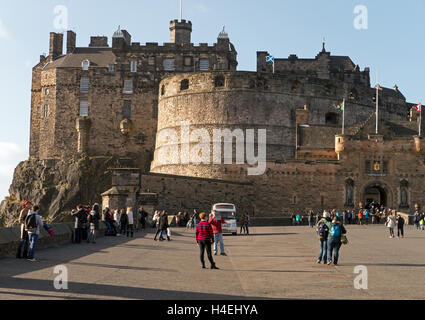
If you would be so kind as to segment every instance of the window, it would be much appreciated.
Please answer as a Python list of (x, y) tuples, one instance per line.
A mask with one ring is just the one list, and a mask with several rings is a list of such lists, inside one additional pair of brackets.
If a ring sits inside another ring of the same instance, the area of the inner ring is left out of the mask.
[(187, 79), (185, 79), (181, 81), (181, 85), (180, 90), (183, 90), (181, 91), (189, 89), (189, 80)]
[(192, 57), (185, 57), (184, 60), (184, 65), (187, 66), (192, 66)]
[(41, 106), (38, 106), (37, 109), (37, 114), (41, 114)]
[(90, 78), (88, 77), (82, 77), (80, 81), (80, 92), (83, 93), (88, 93), (89, 91), (90, 82)]
[(108, 71), (111, 72), (115, 72), (115, 65), (114, 64), (110, 64), (109, 66), (108, 64)]
[(215, 79), (215, 87), (224, 87), (225, 83), (225, 78), (222, 76), (217, 76)]
[(45, 95), (49, 95), (50, 91), (49, 89), (45, 89)]
[(174, 59), (165, 59), (164, 62), (164, 67), (165, 71), (174, 71)]
[(335, 113), (334, 113), (330, 112), (332, 113), (327, 113), (325, 117), (325, 123), (328, 125), (337, 125), (338, 123), (338, 115)]
[(152, 114), (153, 119), (157, 119), (158, 117), (158, 106), (156, 102), (153, 107), (153, 116)]
[(128, 94), (132, 94), (133, 92), (133, 81), (131, 80), (125, 80), (124, 83), (124, 88), (123, 93)]
[(354, 206), (354, 197), (353, 199), (354, 191), (354, 182), (352, 179), (348, 179), (347, 181), (346, 179), (346, 203), (345, 205), (350, 207)]
[(370, 174), (371, 172), (371, 161), (367, 160), (366, 162), (365, 160), (365, 168), (366, 174)]
[(44, 108), (44, 113), (43, 111), (44, 118), (47, 118), (49, 115), (49, 105), (45, 105)]
[(133, 73), (137, 72), (137, 61), (131, 61), (131, 72)]
[(165, 85), (162, 85), (161, 90), (161, 95), (164, 95), (165, 93)]
[(154, 66), (155, 64), (155, 56), (150, 57), (148, 59), (148, 63), (150, 66)]
[(208, 71), (209, 69), (209, 60), (207, 59), (200, 59), (200, 70), (203, 71)]
[(131, 118), (131, 101), (129, 100), (125, 100), (123, 106), (123, 111), (122, 109), (123, 117), (125, 118), (129, 118), (127, 119)]
[(90, 66), (90, 61), (88, 60), (84, 60), (82, 63), (82, 68), (84, 71), (88, 71)]
[(84, 101), (80, 101), (80, 109), (79, 116), (82, 117), (87, 117), (89, 114), (89, 106), (88, 101), (82, 100)]

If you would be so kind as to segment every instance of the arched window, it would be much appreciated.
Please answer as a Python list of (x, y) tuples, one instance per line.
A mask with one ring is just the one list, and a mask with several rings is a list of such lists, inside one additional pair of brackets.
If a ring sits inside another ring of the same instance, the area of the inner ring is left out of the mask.
[(181, 81), (181, 85), (180, 89), (181, 91), (186, 90), (190, 89), (189, 88), (189, 80), (187, 79), (185, 79)]
[(219, 76), (215, 77), (214, 83), (215, 87), (224, 87), (225, 83), (225, 79), (224, 76)]
[(335, 112), (330, 112), (325, 115), (325, 123), (328, 125), (337, 125), (338, 123), (338, 114), (334, 113)]
[(84, 71), (88, 71), (90, 66), (90, 62), (89, 60), (86, 60), (82, 61), (82, 68)]
[(165, 93), (165, 85), (162, 85), (161, 90), (161, 95), (164, 95)]

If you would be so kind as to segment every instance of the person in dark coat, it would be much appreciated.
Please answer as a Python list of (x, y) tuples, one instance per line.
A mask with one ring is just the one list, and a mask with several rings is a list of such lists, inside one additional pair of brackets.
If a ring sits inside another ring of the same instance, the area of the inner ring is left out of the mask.
[(128, 216), (125, 210), (123, 209), (121, 209), (120, 212), (120, 233), (121, 235), (125, 235), (127, 230), (128, 222), (129, 224)]
[(84, 229), (87, 222), (87, 215), (86, 211), (82, 205), (77, 205), (77, 210), (72, 212), (72, 216), (75, 217), (74, 234), (74, 243), (81, 243), (82, 238)]

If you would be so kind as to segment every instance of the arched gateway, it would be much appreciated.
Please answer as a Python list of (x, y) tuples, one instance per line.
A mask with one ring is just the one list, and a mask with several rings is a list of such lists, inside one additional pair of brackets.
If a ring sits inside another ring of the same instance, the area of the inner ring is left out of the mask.
[(393, 201), (392, 193), (389, 187), (385, 184), (381, 182), (375, 182), (367, 184), (363, 189), (363, 192), (361, 198), (363, 202), (366, 206), (373, 201), (375, 203), (381, 205), (385, 207), (392, 207)]

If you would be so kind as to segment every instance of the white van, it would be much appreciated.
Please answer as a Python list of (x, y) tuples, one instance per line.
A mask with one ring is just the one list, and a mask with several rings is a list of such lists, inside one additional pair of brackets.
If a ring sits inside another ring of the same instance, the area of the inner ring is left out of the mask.
[(225, 220), (226, 224), (223, 224), (222, 227), (223, 234), (229, 234), (237, 235), (237, 222), (236, 207), (234, 204), (220, 203), (219, 204), (215, 204), (212, 209), (212, 211), (216, 211), (216, 216), (220, 216)]

